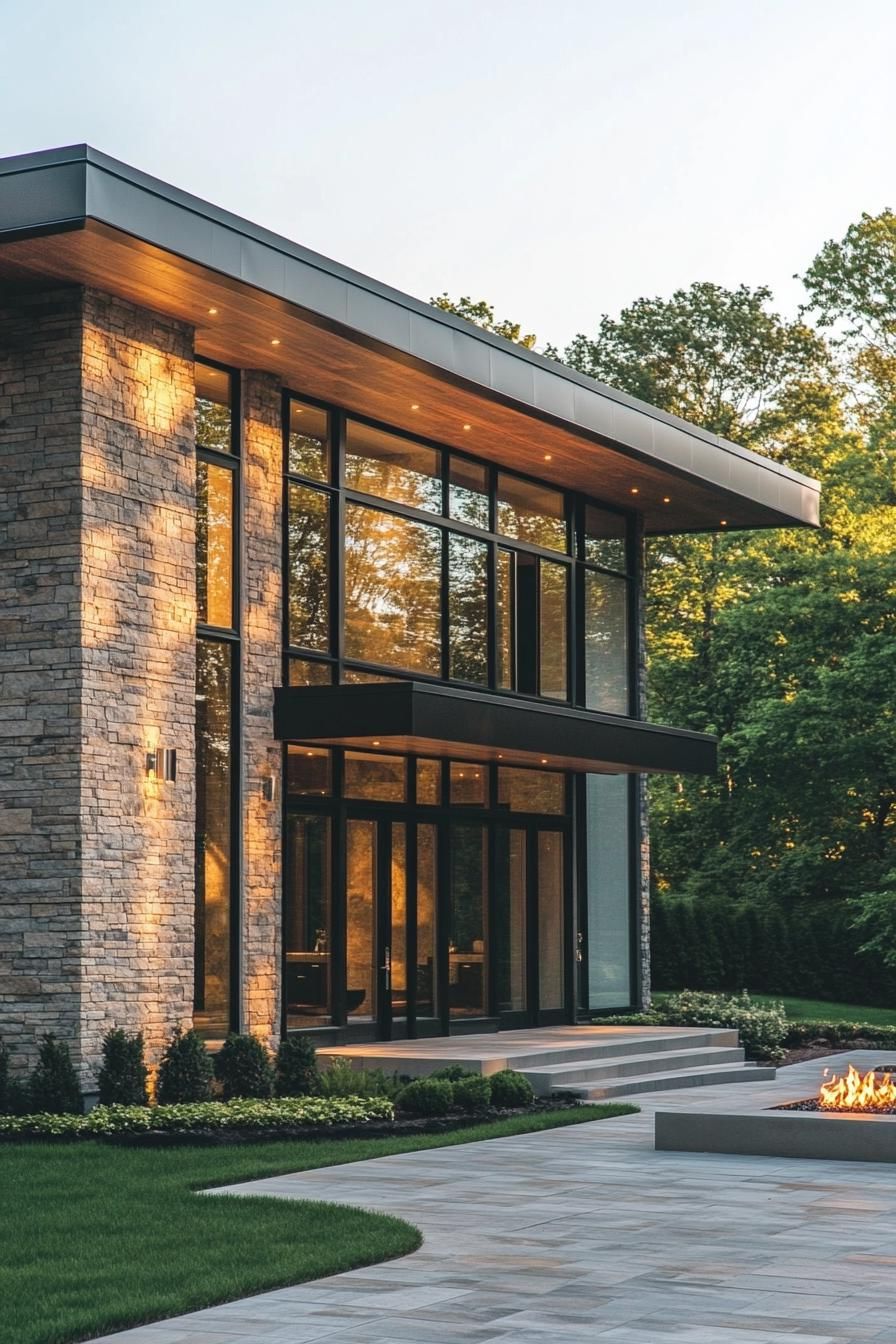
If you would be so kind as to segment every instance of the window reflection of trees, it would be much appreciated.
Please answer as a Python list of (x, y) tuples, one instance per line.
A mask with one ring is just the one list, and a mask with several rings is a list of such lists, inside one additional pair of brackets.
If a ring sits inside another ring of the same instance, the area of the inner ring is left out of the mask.
[(322, 491), (291, 484), (289, 488), (288, 533), (289, 580), (289, 640), (292, 645), (326, 652), (329, 644), (329, 577), (328, 554), (329, 532), (329, 497)]
[(347, 657), (414, 670), (438, 677), (441, 670), (440, 601), (441, 530), (377, 510), (349, 503), (345, 511), (345, 649)]
[(449, 536), (449, 670), (451, 678), (487, 685), (488, 680), (488, 658), (487, 545), (468, 537), (455, 534)]

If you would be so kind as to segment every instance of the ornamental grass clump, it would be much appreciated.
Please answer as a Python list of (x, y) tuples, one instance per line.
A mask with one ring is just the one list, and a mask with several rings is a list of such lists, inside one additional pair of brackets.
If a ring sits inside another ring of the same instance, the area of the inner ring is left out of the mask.
[(156, 1085), (156, 1099), (160, 1104), (202, 1102), (210, 1100), (213, 1075), (213, 1064), (203, 1040), (195, 1030), (191, 1029), (185, 1032), (177, 1028), (160, 1061)]
[(720, 1027), (737, 1030), (748, 1058), (777, 1062), (785, 1057), (784, 1043), (787, 1032), (787, 1020), (783, 1004), (761, 1005), (752, 1001), (746, 991), (737, 997), (685, 990), (669, 997), (664, 1005), (662, 1019), (667, 1025)]
[(395, 1097), (402, 1087), (394, 1075), (388, 1075), (381, 1069), (354, 1069), (350, 1059), (343, 1057), (334, 1057), (327, 1068), (320, 1072), (319, 1089), (321, 1095), (332, 1097), (360, 1096), (367, 1097), (376, 1096)]
[(81, 1091), (68, 1046), (50, 1032), (41, 1038), (37, 1064), (28, 1083), (29, 1103), (32, 1111), (56, 1114), (79, 1114), (83, 1108)]
[(238, 1097), (249, 1098), (271, 1098), (274, 1088), (274, 1073), (269, 1054), (263, 1043), (252, 1035), (231, 1033), (226, 1039), (214, 1062), (215, 1077), (222, 1085), (224, 1100), (228, 1101)]
[(144, 1106), (148, 1104), (147, 1071), (144, 1055), (144, 1040), (142, 1034), (128, 1035), (123, 1029), (111, 1029), (104, 1037), (102, 1043), (102, 1063), (98, 1076), (99, 1101), (101, 1105)]

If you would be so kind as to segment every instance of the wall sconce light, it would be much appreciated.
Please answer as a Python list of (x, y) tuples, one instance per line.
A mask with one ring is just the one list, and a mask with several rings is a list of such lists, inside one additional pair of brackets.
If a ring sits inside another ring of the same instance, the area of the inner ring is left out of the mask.
[(171, 749), (159, 747), (146, 753), (145, 767), (147, 776), (161, 781), (172, 782), (176, 781), (177, 757), (176, 749)]
[(264, 801), (271, 803), (276, 802), (277, 792), (277, 777), (273, 774), (262, 777), (261, 784), (261, 795)]

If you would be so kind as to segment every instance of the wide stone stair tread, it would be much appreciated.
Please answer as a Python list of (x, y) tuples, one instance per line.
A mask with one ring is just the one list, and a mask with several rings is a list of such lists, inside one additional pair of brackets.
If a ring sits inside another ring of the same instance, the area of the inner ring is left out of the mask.
[(558, 1085), (553, 1091), (566, 1092), (590, 1100), (599, 1100), (639, 1093), (727, 1083), (746, 1083), (772, 1080), (777, 1074), (772, 1066), (761, 1066), (747, 1062), (740, 1064), (713, 1064), (681, 1071), (663, 1072), (610, 1079), (595, 1085), (587, 1083)]
[(599, 1056), (577, 1061), (543, 1064), (537, 1067), (519, 1068), (529, 1079), (541, 1091), (559, 1084), (595, 1081), (606, 1078), (663, 1072), (699, 1066), (703, 1067), (724, 1064), (743, 1064), (745, 1051), (740, 1047), (698, 1047), (658, 1053), (642, 1053), (611, 1058)]

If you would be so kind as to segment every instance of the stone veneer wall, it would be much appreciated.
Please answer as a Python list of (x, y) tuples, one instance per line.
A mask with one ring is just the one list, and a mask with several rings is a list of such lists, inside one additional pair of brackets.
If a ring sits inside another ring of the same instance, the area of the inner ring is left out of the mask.
[(79, 655), (80, 518), (81, 295), (75, 288), (7, 294), (0, 305), (0, 1035), (15, 1050), (14, 1061), (27, 1064), (36, 1035), (53, 1029), (71, 1042), (77, 1039), (80, 1020), (80, 846), (79, 842), (81, 682)]
[[(270, 374), (248, 371), (242, 377), (243, 451), (243, 511), (250, 525), (245, 528), (242, 555), (243, 632), (242, 728), (244, 856), (244, 891), (242, 933), (243, 992), (242, 1011), (245, 1028), (273, 1045), (280, 1033), (282, 791), (282, 748), (273, 735), (273, 688), (282, 682), (283, 616), (282, 544), (283, 478), (281, 380)], [(274, 800), (266, 800), (262, 793), (264, 779), (274, 780)]]
[[(192, 333), (188, 327), (118, 300), (74, 287), (7, 297), (0, 313), (0, 627), (0, 726), (5, 743), (0, 775), (0, 1035), (16, 1047), (17, 1066), (31, 1064), (38, 1034), (53, 1029), (71, 1045), (86, 1085), (92, 1081), (102, 1034), (111, 1024), (144, 1031), (153, 1055), (175, 1024), (190, 1020), (192, 1001), (193, 853), (193, 708), (195, 688), (195, 485)], [(145, 751), (157, 744), (178, 748), (177, 783), (162, 784), (146, 778)]]

